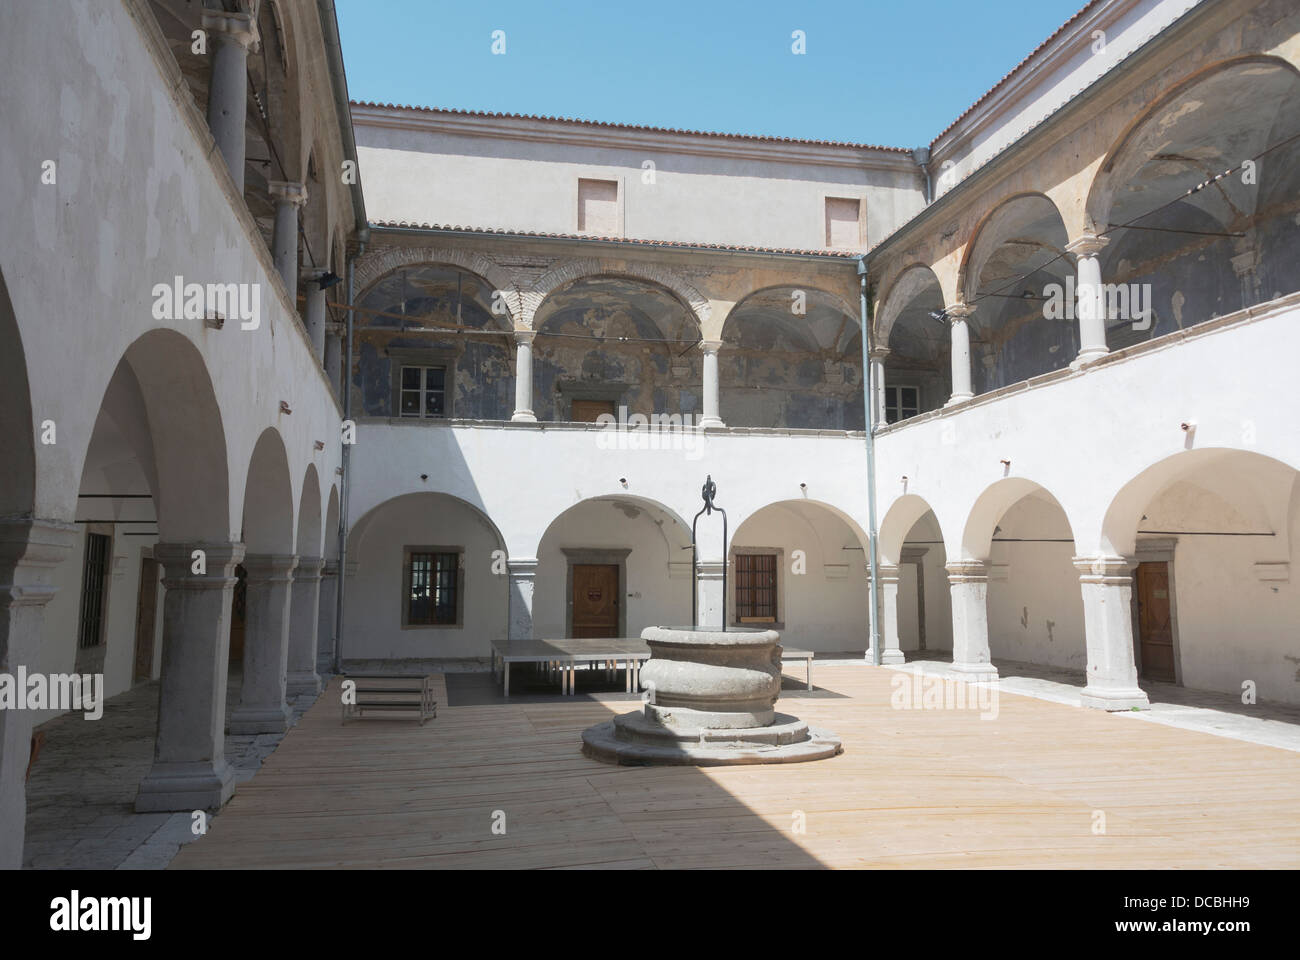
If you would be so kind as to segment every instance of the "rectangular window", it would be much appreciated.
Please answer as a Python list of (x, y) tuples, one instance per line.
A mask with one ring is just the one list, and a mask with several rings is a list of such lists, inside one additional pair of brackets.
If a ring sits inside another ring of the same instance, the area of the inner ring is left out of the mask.
[(460, 621), (461, 564), (459, 552), (410, 549), (406, 553), (405, 624), (411, 626), (458, 625)]
[(400, 417), (436, 418), (445, 416), (445, 391), (446, 369), (441, 367), (402, 366), (401, 371), (400, 400)]
[(588, 179), (578, 179), (578, 232), (605, 236), (621, 236), (618, 202), (618, 181), (611, 181)]
[(107, 535), (87, 533), (86, 549), (81, 596), (78, 644), (79, 650), (95, 647), (103, 643), (103, 629), (107, 581), (111, 556), (111, 537)]
[(735, 555), (736, 581), (735, 608), (737, 620), (742, 623), (768, 623), (777, 621), (777, 556), (773, 554), (739, 554)]
[(858, 199), (829, 198), (825, 199), (825, 228), (826, 248), (855, 249), (863, 245), (861, 217), (861, 203)]
[(919, 388), (914, 386), (894, 386), (886, 385), (885, 394), (885, 418), (887, 423), (893, 423), (916, 416), (919, 412)]

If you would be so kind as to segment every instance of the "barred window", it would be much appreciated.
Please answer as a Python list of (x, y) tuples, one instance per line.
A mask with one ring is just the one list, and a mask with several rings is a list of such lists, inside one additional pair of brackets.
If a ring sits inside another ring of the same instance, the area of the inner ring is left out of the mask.
[(735, 555), (736, 577), (735, 610), (738, 622), (775, 622), (777, 618), (777, 556), (773, 554), (739, 554)]
[(458, 625), (460, 613), (460, 554), (456, 552), (435, 552), (409, 549), (406, 562), (405, 625)]
[(81, 596), (78, 638), (78, 649), (85, 649), (99, 646), (103, 641), (103, 630), (106, 588), (109, 568), (111, 537), (103, 534), (87, 533), (86, 548)]

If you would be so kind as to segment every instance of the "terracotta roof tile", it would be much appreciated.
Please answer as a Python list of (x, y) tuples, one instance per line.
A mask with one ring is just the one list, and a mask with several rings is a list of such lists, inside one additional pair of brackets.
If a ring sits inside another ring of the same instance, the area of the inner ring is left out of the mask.
[(602, 128), (632, 130), (751, 141), (800, 144), (875, 150), (911, 154), (910, 148), (894, 147), (852, 142), (691, 130), (644, 125), (527, 114), (444, 108), (353, 100), (350, 106), (386, 109), (397, 109), (462, 116), (491, 117), (575, 124)]
[(513, 229), (480, 227), (461, 225), (435, 224), (402, 220), (370, 220), (370, 226), (380, 228), (395, 228), (437, 231), (451, 231), (524, 238), (579, 240), (597, 241), (633, 245), (674, 248), (705, 249), (732, 252), (772, 253), (845, 259), (856, 259), (858, 253), (839, 250), (813, 250), (742, 245), (598, 236), (583, 234), (540, 232)]
[(1038, 45), (996, 83), (931, 140), (931, 146), (976, 109), (1031, 60), (1085, 13), (1104, 0), (1090, 0), (1047, 38)]

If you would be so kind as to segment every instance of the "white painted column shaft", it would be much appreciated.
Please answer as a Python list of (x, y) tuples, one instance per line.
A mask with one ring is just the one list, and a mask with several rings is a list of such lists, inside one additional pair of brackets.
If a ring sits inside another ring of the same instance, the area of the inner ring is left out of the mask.
[(1078, 301), (1077, 314), (1079, 325), (1080, 349), (1075, 365), (1089, 362), (1107, 354), (1106, 329), (1107, 311), (1105, 291), (1103, 287), (1099, 255), (1108, 242), (1106, 238), (1086, 235), (1068, 244), (1065, 249), (1077, 258), (1077, 291)]
[(721, 346), (720, 341), (702, 341), (699, 346), (703, 355), (702, 412), (701, 427), (723, 427), (724, 423), (720, 417), (720, 392), (719, 383), (718, 352)]
[(971, 356), (968, 320), (974, 308), (963, 303), (948, 307), (945, 311), (950, 321), (951, 353), (952, 393), (947, 405), (955, 404), (972, 398)]
[(327, 291), (320, 289), (320, 280), (327, 271), (317, 269), (302, 271), (301, 278), (305, 287), (306, 294), (305, 325), (307, 333), (318, 362), (323, 364), (326, 346), (327, 308)]
[(1132, 628), (1132, 597), (1134, 560), (1118, 556), (1074, 557), (1074, 565), (1079, 572), (1083, 604), (1087, 655), (1087, 684), (1080, 697), (1083, 706), (1112, 710), (1144, 709), (1150, 706), (1147, 696), (1139, 687), (1134, 652), (1134, 640)]
[(249, 14), (205, 11), (202, 18), (203, 29), (207, 32), (212, 66), (207, 112), (209, 129), (239, 191), (243, 192), (246, 142), (245, 133), (247, 102), (247, 50), (256, 37), (254, 24)]
[(289, 650), (286, 678), (286, 696), (291, 697), (305, 694), (314, 696), (320, 692), (320, 679), (316, 671), (322, 559), (317, 557), (300, 557), (294, 572), (291, 589)]
[(272, 252), (275, 268), (280, 275), (291, 298), (296, 298), (299, 278), (298, 263), (298, 228), (299, 208), (306, 202), (307, 196), (305, 188), (302, 184), (289, 181), (273, 181), (268, 184), (268, 190), (275, 200), (275, 216), (272, 243)]
[(532, 386), (533, 363), (532, 358), (532, 343), (536, 333), (532, 331), (515, 331), (516, 351), (516, 376), (515, 409), (511, 419), (517, 422), (536, 422), (537, 418), (533, 409)]
[[(224, 759), (226, 695), (230, 620), (236, 565), (245, 557), (243, 543), (157, 543), (153, 553), (164, 569), (163, 641), (157, 738), (152, 769), (140, 784), (135, 804), (137, 812), (218, 809), (234, 791), (234, 776)], [(202, 565), (195, 557), (195, 551), (202, 551)]]
[(977, 560), (952, 561), (946, 565), (949, 577), (952, 605), (953, 631), (953, 656), (952, 669), (956, 672), (971, 675), (972, 679), (996, 679), (998, 673), (991, 663), (988, 636), (987, 599), (987, 567), (985, 562)]
[(243, 561), (246, 572), (246, 619), (242, 682), (240, 702), (231, 714), (229, 728), (231, 735), (251, 735), (283, 732), (288, 728), (291, 712), (286, 701), (286, 679), (289, 645), (291, 587), (298, 558), (293, 555), (250, 555)]

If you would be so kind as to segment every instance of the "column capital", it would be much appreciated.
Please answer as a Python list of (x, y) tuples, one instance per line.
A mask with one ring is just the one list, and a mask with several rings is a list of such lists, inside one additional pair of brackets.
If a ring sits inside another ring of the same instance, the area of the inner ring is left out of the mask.
[(204, 10), (200, 24), (204, 30), (215, 34), (221, 39), (238, 43), (246, 50), (260, 40), (256, 23), (249, 13), (211, 10)]
[(535, 558), (509, 558), (506, 562), (511, 580), (531, 580), (535, 578), (539, 565), (539, 560)]
[(14, 576), (15, 568), (54, 568), (70, 554), (76, 537), (76, 525), (70, 522), (30, 518), (12, 519), (0, 520), (0, 581), (7, 581)]
[(955, 560), (947, 563), (944, 568), (948, 572), (950, 584), (973, 583), (986, 583), (988, 579), (988, 570), (987, 563), (982, 560)]
[(325, 326), (325, 331), (327, 336), (342, 337), (346, 335), (346, 323), (337, 321), (328, 321)]
[(512, 334), (516, 346), (525, 345), (531, 345), (537, 334), (537, 331), (532, 329), (520, 329), (516, 328)]
[(327, 268), (311, 266), (309, 267), (300, 267), (299, 272), (299, 278), (302, 283), (317, 282), (330, 272)]
[(945, 307), (943, 312), (947, 317), (950, 324), (960, 321), (965, 321), (975, 312), (975, 305), (960, 302)]
[(314, 557), (300, 556), (294, 571), (293, 578), (295, 582), (317, 580), (321, 579), (322, 572), (325, 562), (322, 557)]
[(886, 361), (891, 353), (890, 347), (885, 346), (874, 346), (869, 352), (869, 361), (882, 362)]
[(717, 354), (723, 344), (721, 340), (701, 340), (698, 345), (702, 353), (707, 354)]
[(1079, 573), (1081, 583), (1099, 584), (1110, 586), (1120, 586), (1132, 584), (1132, 572), (1137, 563), (1137, 559), (1115, 555), (1099, 555), (1090, 557), (1077, 556), (1072, 559), (1073, 565)]
[[(877, 564), (877, 571), (881, 585), (890, 584), (897, 584), (900, 580), (900, 570), (898, 566), (886, 564)], [(868, 571), (868, 582), (870, 579), (870, 575)]]
[(281, 203), (289, 203), (300, 207), (307, 202), (308, 196), (305, 184), (293, 181), (272, 180), (268, 182), (268, 192)]
[(1109, 238), (1090, 234), (1085, 234), (1067, 243), (1064, 250), (1077, 258), (1096, 257), (1109, 242)]
[[(245, 545), (239, 542), (222, 542), (195, 541), (191, 542), (158, 542), (153, 547), (153, 556), (164, 568), (163, 585), (169, 589), (199, 590), (210, 589), (222, 589), (235, 583), (234, 569), (245, 557)], [(202, 551), (203, 572), (197, 574), (193, 568), (198, 561), (195, 551)]]
[(322, 564), (321, 573), (322, 578), (332, 578), (337, 577), (339, 570), (339, 564), (337, 559), (325, 559)]
[(298, 556), (293, 554), (248, 554), (243, 562), (248, 582), (291, 582), (299, 560)]

